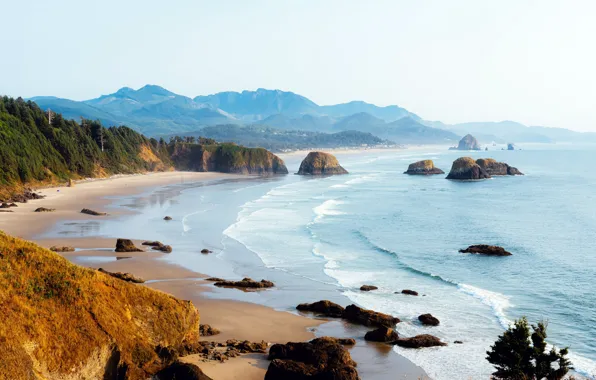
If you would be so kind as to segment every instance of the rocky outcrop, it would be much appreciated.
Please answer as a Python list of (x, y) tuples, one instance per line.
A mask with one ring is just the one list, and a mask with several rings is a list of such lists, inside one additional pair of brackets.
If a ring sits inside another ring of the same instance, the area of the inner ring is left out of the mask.
[(265, 175), (270, 174), (287, 174), (288, 171), (283, 160), (278, 157), (274, 154), (262, 148), (248, 148), (231, 143), (213, 144), (189, 144), (181, 143), (175, 145), (171, 156), (177, 170), (187, 170), (203, 172), (212, 171), (228, 173)]
[(136, 247), (132, 241), (133, 240), (120, 238), (118, 239), (117, 240), (115, 252), (145, 252), (141, 249)]
[(383, 326), (374, 330), (370, 331), (365, 334), (365, 340), (369, 341), (389, 343), (396, 341), (399, 337), (397, 332), (391, 328)]
[(212, 251), (208, 249), (204, 248), (206, 249), (202, 249), (201, 252), (203, 254), (207, 254), (212, 253)]
[(355, 363), (347, 349), (341, 344), (342, 340), (326, 337), (322, 337), (307, 342), (276, 344), (271, 347), (269, 353), (269, 360), (272, 360), (265, 375), (265, 380), (277, 380), (281, 379), (294, 380), (313, 380), (317, 379), (324, 380), (358, 380), (359, 378)]
[(448, 344), (441, 341), (438, 337), (428, 334), (418, 335), (413, 337), (407, 338), (401, 338), (395, 341), (398, 346), (408, 348), (421, 348), (439, 346), (445, 346)]
[(3, 203), (1, 204), (0, 205), (0, 209), (5, 209), (15, 207), (19, 207), (14, 203), (1, 202)]
[(342, 316), (342, 318), (354, 323), (366, 326), (384, 327), (391, 327), (400, 322), (399, 318), (394, 317), (390, 315), (362, 308), (352, 304), (346, 307)]
[(39, 207), (34, 210), (34, 212), (53, 212), (57, 209), (51, 208)]
[(323, 316), (330, 317), (341, 318), (343, 314), (345, 309), (341, 306), (337, 304), (327, 300), (322, 300), (317, 302), (311, 303), (307, 303), (299, 304), (296, 308), (296, 310), (313, 312)]
[(165, 253), (170, 253), (172, 252), (172, 248), (170, 245), (166, 245), (158, 241), (146, 241), (141, 244), (144, 245), (151, 246), (153, 250), (156, 250), (161, 251)]
[(231, 281), (223, 280), (215, 282), (214, 285), (220, 287), (248, 288), (258, 289), (261, 288), (269, 288), (274, 287), (274, 283), (263, 279), (260, 281), (256, 281), (250, 278), (245, 278), (240, 281)]
[(408, 295), (417, 296), (419, 295), (418, 292), (417, 292), (409, 289), (405, 289), (401, 291), (401, 294)]
[(404, 172), (404, 174), (415, 175), (425, 175), (444, 174), (444, 171), (434, 166), (434, 162), (431, 160), (422, 160), (409, 165), (408, 170)]
[(201, 324), (199, 327), (200, 336), (211, 336), (215, 335), (220, 334), (220, 330), (217, 329), (207, 324)]
[(84, 214), (86, 214), (96, 216), (103, 216), (108, 215), (108, 214), (104, 212), (100, 212), (85, 208), (83, 208), (80, 212)]
[(46, 197), (35, 192), (31, 189), (25, 189), (23, 192), (15, 194), (14, 194), (6, 201), (10, 202), (27, 203), (29, 199), (30, 200), (42, 199)]
[(493, 256), (511, 256), (512, 254), (503, 248), (499, 246), (486, 245), (482, 244), (483, 245), (472, 245), (465, 249), (460, 249), (459, 252), (464, 253), (479, 254)]
[(133, 275), (129, 273), (117, 272), (111, 272), (107, 271), (102, 268), (99, 268), (98, 271), (124, 281), (135, 283), (144, 283), (145, 281), (141, 278)]
[(75, 251), (75, 248), (70, 246), (53, 246), (49, 248), (49, 249), (54, 252), (71, 252)]
[(457, 147), (455, 148), (449, 148), (452, 150), (481, 150), (480, 144), (478, 143), (477, 139), (470, 134), (468, 134), (462, 138), (459, 142)]
[(203, 359), (223, 362), (231, 358), (236, 357), (242, 354), (253, 353), (265, 353), (268, 347), (268, 343), (264, 341), (258, 342), (243, 341), (234, 339), (230, 339), (225, 342), (197, 341), (185, 345), (177, 353), (182, 356), (191, 355), (198, 355)]
[(524, 175), (517, 168), (509, 166), (508, 164), (500, 162), (490, 158), (485, 159), (477, 159), (475, 162), (491, 176), (519, 175)]
[(377, 290), (378, 288), (377, 286), (371, 285), (362, 285), (360, 288), (361, 291), (366, 291)]
[(193, 364), (177, 361), (157, 373), (154, 378), (156, 380), (214, 380), (208, 376), (197, 366)]
[(423, 325), (436, 326), (438, 326), (440, 323), (439, 319), (428, 313), (429, 314), (424, 314), (419, 316), (418, 319)]
[(483, 179), (490, 178), (490, 175), (474, 161), (474, 159), (470, 157), (462, 157), (457, 159), (453, 162), (451, 170), (446, 178), (454, 180), (478, 180)]
[(310, 152), (301, 164), (297, 174), (302, 175), (328, 175), (349, 174), (339, 163), (336, 157), (328, 153), (320, 152)]

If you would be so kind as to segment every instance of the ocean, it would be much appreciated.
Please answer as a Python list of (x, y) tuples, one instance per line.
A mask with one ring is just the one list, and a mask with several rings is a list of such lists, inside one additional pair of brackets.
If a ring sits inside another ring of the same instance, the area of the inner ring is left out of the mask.
[[(276, 282), (278, 290), (247, 294), (251, 301), (290, 311), (299, 303), (327, 298), (345, 304), (349, 302), (397, 316), (403, 321), (395, 328), (404, 337), (428, 332), (451, 344), (445, 347), (414, 350), (397, 347), (393, 350), (424, 369), (434, 379), (488, 379), (494, 368), (485, 360), (487, 349), (513, 320), (526, 315), (530, 322), (548, 321), (548, 343), (570, 348), (570, 358), (579, 374), (596, 376), (596, 253), (591, 245), (596, 239), (596, 173), (592, 167), (596, 146), (528, 144), (515, 151), (494, 150), (474, 152), (451, 151), (438, 147), (336, 154), (350, 175), (316, 178), (293, 175), (260, 179), (221, 180), (206, 184), (181, 183), (116, 202), (141, 212), (112, 221), (101, 222), (74, 230), (66, 224), (57, 229), (61, 234), (115, 236), (161, 240), (175, 249), (166, 259), (200, 272), (209, 269), (212, 276), (268, 278)], [(428, 158), (447, 173), (453, 160), (461, 156), (498, 159), (520, 169), (526, 176), (502, 177), (476, 182), (447, 181), (444, 175), (410, 176), (403, 174), (409, 163)], [(498, 244), (514, 254), (509, 257), (487, 257), (457, 252), (472, 244)], [(438, 327), (421, 326), (416, 317), (429, 312), (442, 321)], [(291, 155), (285, 158), (290, 173), (296, 172), (303, 156)], [(363, 293), (358, 288), (364, 284), (379, 286), (379, 290)], [(420, 297), (400, 295), (402, 288), (419, 291)], [(233, 298), (234, 291), (217, 290), (215, 296)], [(204, 246), (215, 251), (214, 255), (196, 255)], [(168, 214), (175, 219), (167, 224), (160, 220)]]

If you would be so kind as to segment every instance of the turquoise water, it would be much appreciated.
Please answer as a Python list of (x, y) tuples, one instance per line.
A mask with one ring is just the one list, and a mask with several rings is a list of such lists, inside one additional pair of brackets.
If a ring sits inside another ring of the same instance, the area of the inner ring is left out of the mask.
[[(479, 182), (452, 182), (441, 176), (409, 176), (402, 174), (411, 162), (430, 158), (447, 173), (453, 160), (463, 154), (441, 148), (336, 155), (350, 175), (325, 178), (308, 178), (292, 175), (261, 180), (217, 181), (207, 184), (181, 184), (133, 198), (128, 205), (142, 212), (116, 221), (99, 222), (91, 233), (104, 236), (160, 240), (175, 247), (168, 260), (212, 275), (232, 277), (250, 276), (271, 279), (278, 285), (276, 290), (246, 295), (252, 300), (291, 311), (298, 302), (331, 299), (341, 303), (356, 302), (362, 306), (395, 315), (404, 321), (396, 326), (402, 336), (431, 333), (450, 343), (461, 339), (465, 344), (420, 350), (394, 349), (421, 367), (434, 379), (487, 379), (493, 370), (485, 358), (485, 352), (513, 319), (526, 315), (530, 321), (548, 320), (549, 342), (558, 346), (570, 346), (572, 362), (581, 374), (596, 375), (596, 285), (596, 254), (592, 245), (596, 238), (596, 174), (592, 168), (596, 146), (525, 145), (518, 151), (465, 152), (475, 158), (488, 157), (509, 163), (527, 174), (522, 177), (501, 177)], [(514, 254), (510, 257), (486, 257), (458, 253), (459, 249), (478, 243), (501, 245)], [(439, 327), (422, 327), (417, 321), (417, 315), (430, 312), (442, 321)], [(301, 157), (291, 156), (286, 160), (290, 172), (296, 172)], [(422, 294), (418, 298), (393, 293), (410, 288)], [(357, 289), (363, 284), (377, 285), (378, 291), (363, 293)], [(217, 252), (208, 256), (196, 254), (204, 246)], [(171, 215), (175, 220), (164, 224), (162, 215)]]

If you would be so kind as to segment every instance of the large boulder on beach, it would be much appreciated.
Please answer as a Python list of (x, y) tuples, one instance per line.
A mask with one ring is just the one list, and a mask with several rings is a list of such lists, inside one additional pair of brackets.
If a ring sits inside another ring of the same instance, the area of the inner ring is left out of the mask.
[(434, 166), (434, 162), (431, 160), (422, 160), (409, 165), (408, 170), (404, 172), (404, 174), (415, 175), (425, 175), (444, 174), (444, 171)]
[(476, 163), (483, 169), (491, 176), (519, 175), (524, 175), (517, 168), (509, 166), (508, 164), (502, 162), (498, 162), (491, 158), (481, 159), (476, 159)]
[(299, 304), (296, 308), (296, 310), (313, 312), (324, 316), (337, 318), (341, 318), (345, 310), (342, 306), (327, 300), (323, 300), (312, 303), (305, 303)]
[(206, 375), (199, 367), (194, 364), (183, 362), (177, 361), (172, 364), (164, 369), (158, 372), (154, 377), (155, 380), (214, 380)]
[(462, 138), (459, 142), (457, 147), (455, 148), (451, 148), (449, 149), (456, 150), (479, 150), (481, 149), (480, 145), (475, 137), (470, 134), (468, 134)]
[(460, 249), (459, 252), (464, 253), (479, 254), (493, 256), (511, 256), (512, 254), (504, 249), (503, 247), (483, 244), (478, 245), (472, 245), (465, 249)]
[(478, 180), (483, 179), (490, 178), (490, 176), (483, 168), (479, 166), (473, 158), (469, 157), (462, 157), (457, 159), (453, 162), (451, 170), (446, 178), (454, 180)]
[(396, 341), (399, 337), (397, 332), (393, 328), (383, 326), (374, 330), (370, 331), (366, 333), (364, 338), (368, 341), (381, 342), (387, 343)]
[(435, 317), (432, 314), (428, 313), (427, 314), (423, 314), (418, 317), (418, 320), (424, 325), (434, 326), (438, 326), (440, 323), (439, 319)]
[(342, 316), (342, 318), (354, 323), (366, 326), (387, 327), (392, 327), (401, 321), (400, 319), (387, 314), (365, 309), (352, 304), (346, 307)]
[(336, 157), (328, 153), (320, 152), (310, 152), (301, 164), (297, 174), (302, 175), (326, 175), (349, 174), (339, 163)]
[(133, 240), (120, 238), (118, 239), (117, 240), (115, 252), (143, 252), (143, 250), (141, 249), (136, 247), (132, 241)]
[(398, 346), (408, 348), (420, 348), (440, 346), (445, 346), (448, 344), (441, 341), (438, 337), (428, 334), (422, 334), (413, 337), (407, 338), (401, 338), (395, 341)]
[(265, 380), (313, 380), (317, 379), (324, 380), (358, 380), (359, 376), (356, 367), (356, 363), (352, 360), (350, 352), (342, 345), (346, 343), (355, 344), (354, 340), (339, 339), (327, 337), (323, 337), (306, 342), (290, 342), (286, 344), (274, 344), (270, 349), (268, 359), (272, 360), (265, 375)]
[(239, 281), (230, 281), (224, 280), (215, 282), (214, 285), (220, 287), (248, 288), (258, 289), (261, 288), (269, 288), (274, 287), (274, 283), (263, 279), (260, 281), (256, 281), (250, 278), (245, 278)]

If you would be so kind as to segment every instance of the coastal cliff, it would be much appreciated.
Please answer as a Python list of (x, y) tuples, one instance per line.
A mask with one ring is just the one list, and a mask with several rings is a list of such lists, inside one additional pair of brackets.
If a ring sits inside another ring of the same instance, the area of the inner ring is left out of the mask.
[(212, 171), (228, 173), (249, 174), (257, 174), (261, 175), (272, 174), (287, 174), (288, 171), (283, 160), (272, 153), (262, 148), (247, 148), (232, 143), (212, 144), (202, 144), (176, 143), (171, 146), (171, 158), (176, 168), (180, 170), (187, 170), (203, 172)]
[(347, 170), (342, 167), (336, 157), (332, 154), (321, 152), (310, 152), (301, 164), (297, 174), (302, 175), (329, 175), (348, 174)]
[(444, 171), (434, 166), (434, 162), (431, 160), (424, 160), (414, 163), (410, 164), (407, 171), (404, 172), (404, 174), (417, 175), (425, 175), (444, 174)]
[(476, 162), (479, 166), (485, 170), (489, 175), (494, 176), (517, 175), (524, 175), (517, 168), (509, 166), (508, 164), (501, 162), (497, 162), (496, 160), (489, 158), (484, 159), (477, 159)]
[(168, 353), (180, 349), (185, 343), (199, 340), (199, 313), (191, 302), (179, 300), (164, 293), (120, 280), (98, 271), (77, 266), (55, 253), (23, 240), (11, 237), (0, 231), (0, 332), (0, 373), (8, 379), (38, 378), (51, 379), (146, 379), (171, 364), (174, 359)]
[(469, 157), (460, 157), (453, 162), (451, 170), (446, 178), (456, 180), (476, 180), (483, 179), (492, 177), (483, 168), (476, 163), (473, 158)]

